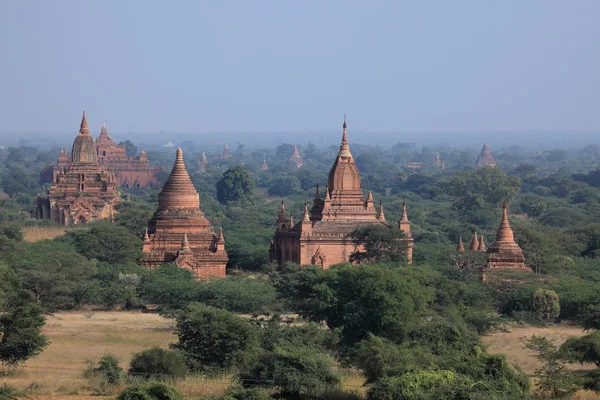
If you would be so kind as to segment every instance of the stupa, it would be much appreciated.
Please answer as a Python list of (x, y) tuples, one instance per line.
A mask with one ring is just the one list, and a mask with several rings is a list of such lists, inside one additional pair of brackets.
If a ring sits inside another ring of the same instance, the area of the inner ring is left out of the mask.
[(206, 157), (204, 152), (202, 152), (202, 156), (200, 161), (198, 162), (198, 166), (199, 172), (203, 173), (206, 172), (206, 166), (208, 165), (208, 161)]
[(220, 158), (223, 159), (231, 159), (232, 157), (229, 152), (229, 148), (228, 144), (225, 144), (222, 155)]
[(299, 153), (299, 152), (296, 145), (294, 145), (293, 153), (290, 157), (289, 161), (292, 166), (297, 169), (301, 168), (303, 165), (303, 160)]
[(200, 197), (192, 183), (184, 164), (182, 150), (178, 149), (176, 153), (176, 159), (171, 172), (159, 196), (159, 206), (149, 223), (147, 231), (144, 237), (143, 251), (145, 256), (139, 260), (140, 264), (154, 269), (164, 263), (174, 263), (182, 268), (189, 269), (199, 279), (207, 279), (211, 277), (225, 277), (228, 258), (225, 248), (225, 242), (222, 229), (216, 234), (212, 226), (200, 208)]
[(491, 151), (487, 143), (486, 141), (483, 146), (480, 155), (475, 163), (479, 166), (485, 166), (496, 167), (496, 162), (491, 153)]
[(265, 171), (269, 169), (268, 165), (266, 161), (266, 159), (264, 159), (261, 168), (262, 171)]
[(530, 268), (525, 265), (525, 258), (522, 250), (514, 240), (514, 235), (509, 223), (507, 212), (507, 205), (504, 201), (503, 208), (503, 215), (497, 233), (495, 242), (490, 245), (487, 250), (488, 254), (488, 259), (487, 264), (489, 269), (506, 269), (519, 270), (527, 272), (533, 272)]

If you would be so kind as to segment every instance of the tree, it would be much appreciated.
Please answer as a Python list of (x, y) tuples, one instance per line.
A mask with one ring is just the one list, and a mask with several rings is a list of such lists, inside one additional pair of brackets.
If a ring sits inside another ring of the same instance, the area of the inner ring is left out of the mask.
[(219, 180), (216, 185), (217, 189), (217, 196), (219, 201), (224, 204), (228, 204), (234, 202), (238, 202), (242, 204), (247, 204), (252, 203), (252, 197), (254, 190), (254, 183), (247, 171), (243, 166), (236, 166), (228, 169), (223, 175), (222, 179)]
[(123, 142), (121, 142), (117, 145), (121, 146), (125, 146), (125, 152), (127, 156), (134, 156), (137, 154), (138, 150), (137, 146), (134, 145), (131, 141), (127, 140)]
[(256, 327), (240, 317), (230, 312), (212, 307), (204, 306), (198, 303), (193, 303), (188, 306), (188, 310), (177, 318), (176, 332), (180, 340), (171, 347), (180, 350), (184, 353), (189, 369), (211, 373), (230, 370), (234, 366), (244, 362), (256, 351), (258, 344), (258, 332)]
[(142, 377), (146, 379), (166, 379), (181, 378), (185, 376), (187, 369), (184, 357), (181, 353), (170, 350), (155, 347), (134, 355), (130, 363), (130, 367), (128, 373), (133, 376)]
[(405, 262), (408, 246), (407, 241), (403, 240), (404, 235), (402, 231), (381, 225), (375, 225), (356, 229), (350, 235), (354, 246), (354, 250), (350, 257), (350, 262)]
[(13, 272), (6, 267), (0, 266), (0, 362), (10, 365), (15, 365), (28, 359), (40, 353), (46, 346), (48, 342), (45, 336), (40, 333), (45, 322), (41, 307), (37, 305), (29, 292), (21, 288), (17, 279)]
[(529, 349), (537, 353), (538, 359), (543, 363), (535, 372), (538, 378), (536, 385), (541, 395), (545, 395), (549, 394), (555, 397), (561, 396), (576, 390), (577, 387), (573, 384), (572, 380), (566, 368), (566, 363), (554, 344), (545, 337), (533, 335), (525, 344), (525, 348)]
[(140, 238), (133, 235), (124, 227), (110, 224), (99, 224), (94, 226), (88, 231), (83, 231), (71, 232), (69, 235), (77, 250), (81, 254), (90, 259), (94, 258), (99, 261), (106, 262), (113, 265), (134, 262), (143, 255), (141, 251), (142, 246), (142, 242)]
[(268, 190), (268, 194), (271, 196), (282, 196), (280, 197), (289, 196), (297, 193), (300, 191), (301, 185), (300, 181), (295, 176), (291, 175), (282, 175), (274, 178), (269, 185)]
[(332, 370), (332, 360), (320, 354), (313, 348), (289, 346), (285, 348), (278, 347), (271, 351), (266, 351), (253, 363), (240, 373), (240, 380), (243, 386), (248, 387), (258, 386), (278, 389), (282, 398), (320, 398), (327, 391), (339, 385), (340, 381)]
[(142, 237), (148, 225), (148, 221), (151, 219), (153, 212), (149, 207), (142, 207), (132, 202), (127, 202), (125, 203), (121, 203), (118, 207), (118, 212), (116, 218), (116, 224), (125, 227), (133, 236)]
[(560, 313), (560, 303), (558, 294), (555, 291), (541, 288), (539, 288), (534, 292), (532, 302), (534, 311), (539, 319), (545, 321), (556, 318)]
[(130, 387), (124, 390), (115, 400), (184, 400), (184, 397), (174, 388), (162, 382), (148, 382), (150, 383), (138, 384)]

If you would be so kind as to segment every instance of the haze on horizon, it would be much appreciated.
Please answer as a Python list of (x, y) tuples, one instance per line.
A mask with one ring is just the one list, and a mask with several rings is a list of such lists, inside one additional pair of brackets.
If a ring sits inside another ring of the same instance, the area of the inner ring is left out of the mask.
[(600, 1), (587, 0), (571, 2), (548, 0), (485, 2), (475, 0), (450, 2), (344, 1), (317, 1), (285, 2), (272, 0), (212, 2), (206, 1), (90, 1), (64, 0), (52, 2), (37, 1), (0, 3), (0, 105), (0, 132), (75, 132), (83, 109), (87, 110), (94, 133), (105, 120), (111, 132), (262, 132), (337, 131), (346, 112), (353, 130), (371, 132), (513, 130), (521, 131), (600, 130), (600, 40)]

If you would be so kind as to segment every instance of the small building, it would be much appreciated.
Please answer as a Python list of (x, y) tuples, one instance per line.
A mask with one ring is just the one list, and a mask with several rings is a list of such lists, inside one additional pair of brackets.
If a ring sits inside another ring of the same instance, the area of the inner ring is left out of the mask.
[(216, 233), (200, 208), (200, 197), (194, 186), (184, 165), (182, 149), (178, 149), (176, 153), (176, 159), (171, 172), (159, 196), (159, 203), (158, 208), (150, 221), (146, 232), (143, 238), (143, 248), (144, 256), (139, 263), (150, 268), (155, 268), (165, 263), (174, 263), (180, 267), (190, 270), (199, 279), (208, 279), (212, 277), (225, 277), (228, 257), (225, 247), (225, 241), (222, 229)]
[(229, 152), (229, 148), (228, 144), (225, 144), (222, 155), (220, 158), (223, 159), (231, 159), (232, 157)]
[(289, 161), (290, 165), (296, 169), (302, 168), (303, 164), (303, 160), (299, 153), (299, 152), (296, 145), (294, 145), (293, 153), (290, 157)]
[(491, 151), (486, 141), (483, 146), (480, 155), (475, 163), (479, 166), (486, 166), (495, 167), (497, 166), (496, 162), (491, 153)]
[(200, 161), (198, 162), (198, 166), (199, 172), (203, 173), (206, 172), (206, 166), (208, 165), (208, 161), (206, 157), (204, 152), (202, 152), (202, 156)]

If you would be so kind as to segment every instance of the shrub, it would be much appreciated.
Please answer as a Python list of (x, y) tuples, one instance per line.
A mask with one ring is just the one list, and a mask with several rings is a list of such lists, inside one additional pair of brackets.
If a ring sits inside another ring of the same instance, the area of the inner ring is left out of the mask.
[(539, 288), (534, 292), (532, 302), (533, 307), (539, 319), (547, 321), (548, 320), (556, 318), (560, 313), (560, 306), (559, 297), (556, 291)]
[(196, 303), (192, 303), (185, 312), (178, 316), (176, 330), (180, 341), (172, 346), (184, 352), (189, 369), (211, 373), (230, 369), (234, 366), (247, 360), (258, 346), (258, 332), (256, 327), (240, 317), (228, 311), (206, 306)]
[(327, 391), (339, 385), (339, 379), (331, 369), (331, 361), (311, 348), (301, 347), (290, 347), (288, 348), (276, 348), (272, 351), (266, 351), (253, 363), (248, 366), (240, 375), (241, 384), (246, 387), (259, 386), (278, 389), (284, 398), (297, 397), (320, 397)]
[(13, 387), (6, 384), (3, 384), (0, 388), (0, 400), (16, 400), (26, 398), (25, 395)]
[(140, 376), (145, 379), (149, 379), (153, 377), (160, 378), (181, 378), (185, 376), (187, 369), (185, 359), (181, 353), (155, 347), (134, 355), (131, 361), (128, 373), (131, 375)]
[(261, 388), (252, 388), (234, 387), (227, 390), (227, 391), (221, 399), (222, 400), (267, 400), (271, 399), (267, 391)]
[(121, 393), (115, 400), (183, 400), (184, 398), (176, 389), (162, 382), (151, 382), (146, 384), (136, 385), (128, 388)]
[(122, 380), (123, 376), (123, 369), (119, 366), (119, 362), (115, 355), (107, 354), (101, 358), (98, 362), (96, 367), (91, 366), (87, 369), (85, 373), (85, 377), (90, 378), (98, 377), (108, 385), (116, 385)]

